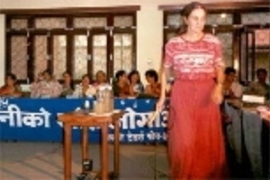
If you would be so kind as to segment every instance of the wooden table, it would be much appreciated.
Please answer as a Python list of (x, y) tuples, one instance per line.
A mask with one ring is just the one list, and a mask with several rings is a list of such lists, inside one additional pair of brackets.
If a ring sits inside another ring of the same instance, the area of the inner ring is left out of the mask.
[(72, 159), (71, 155), (72, 127), (75, 126), (82, 126), (82, 162), (84, 159), (88, 159), (88, 127), (101, 127), (101, 151), (100, 155), (101, 163), (101, 180), (107, 180), (109, 175), (108, 148), (108, 128), (109, 124), (114, 124), (114, 172), (115, 176), (119, 177), (119, 120), (125, 112), (119, 112), (106, 116), (94, 116), (87, 113), (83, 111), (76, 111), (74, 112), (66, 113), (57, 117), (59, 121), (63, 122), (64, 137), (63, 146), (64, 170), (64, 180), (71, 180), (71, 163)]

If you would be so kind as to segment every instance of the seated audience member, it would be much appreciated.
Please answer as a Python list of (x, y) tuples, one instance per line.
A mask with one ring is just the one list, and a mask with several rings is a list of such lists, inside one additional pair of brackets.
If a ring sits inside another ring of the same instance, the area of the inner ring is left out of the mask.
[(91, 81), (89, 76), (90, 75), (86, 74), (84, 75), (83, 75), (81, 80), (81, 84), (77, 85), (76, 87), (73, 95), (77, 97), (94, 97), (92, 96), (96, 95), (96, 89), (92, 84), (91, 86)]
[(62, 91), (61, 96), (64, 97), (72, 95), (75, 89), (74, 85), (74, 81), (73, 80), (70, 72), (66, 71), (67, 72), (64, 72), (62, 76), (63, 76)]
[(268, 74), (266, 69), (261, 68), (256, 71), (256, 75), (258, 80), (257, 82), (252, 82), (248, 87), (245, 92), (251, 94), (262, 96), (265, 96), (267, 98), (268, 95), (269, 97), (269, 88), (270, 88), (269, 84), (266, 83), (267, 75)]
[(130, 87), (130, 95), (133, 96), (137, 96), (139, 94), (143, 93), (144, 89), (142, 82), (141, 84), (140, 76), (139, 72), (136, 70), (134, 70), (130, 72), (128, 76)]
[(97, 86), (108, 84), (106, 74), (104, 71), (100, 70), (96, 73), (96, 81), (94, 85), (95, 87), (99, 87)]
[(20, 86), (16, 83), (17, 79), (15, 75), (10, 73), (11, 74), (7, 74), (5, 81), (5, 85), (3, 85), (0, 89), (0, 96), (5, 97), (20, 97), (22, 96), (22, 92)]
[(43, 97), (50, 98), (55, 98), (60, 96), (62, 91), (62, 87), (58, 81), (54, 79), (50, 70), (45, 70), (42, 74), (42, 78), (41, 76), (37, 78), (37, 80), (31, 84), (30, 88), (31, 92), (31, 97), (35, 97), (36, 98), (40, 97), (43, 98)]
[(236, 71), (235, 69), (231, 67), (227, 67), (225, 70), (225, 79), (223, 85), (223, 93), (225, 98), (233, 99), (240, 98), (241, 98), (243, 92), (243, 88), (242, 87), (239, 83), (235, 81), (236, 77)]
[(114, 96), (119, 97), (124, 97), (124, 98), (132, 96), (130, 95), (130, 91), (128, 79), (126, 72), (124, 70), (120, 70), (116, 73), (115, 77), (115, 81), (113, 85)]
[(145, 91), (144, 93), (156, 98), (160, 96), (161, 88), (160, 82), (159, 84), (158, 81), (158, 74), (155, 70), (151, 69), (151, 70), (146, 71), (145, 75), (146, 79), (149, 84), (145, 87)]

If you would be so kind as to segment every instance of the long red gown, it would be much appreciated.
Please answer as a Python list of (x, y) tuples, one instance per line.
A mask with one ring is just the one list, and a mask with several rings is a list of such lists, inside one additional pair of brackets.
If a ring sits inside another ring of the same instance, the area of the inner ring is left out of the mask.
[(173, 69), (175, 80), (170, 99), (170, 104), (168, 124), (168, 149), (171, 179), (222, 179), (226, 172), (225, 153), (220, 114), (218, 105), (211, 100), (211, 94), (214, 88), (215, 84), (214, 80), (216, 67), (225, 65), (222, 58), (221, 44), (215, 36), (206, 33), (200, 41), (192, 42), (187, 41), (180, 36), (170, 40), (166, 45), (164, 64), (165, 68), (169, 68)]

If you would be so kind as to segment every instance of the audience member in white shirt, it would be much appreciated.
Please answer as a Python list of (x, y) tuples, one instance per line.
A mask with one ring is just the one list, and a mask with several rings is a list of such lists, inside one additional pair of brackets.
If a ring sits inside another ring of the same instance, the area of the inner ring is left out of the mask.
[(94, 84), (93, 83), (94, 87), (98, 88), (100, 86), (107, 85), (109, 84), (107, 80), (107, 77), (105, 72), (101, 70), (99, 70), (96, 74), (96, 80)]
[(96, 89), (92, 84), (91, 86), (91, 81), (89, 76), (90, 75), (86, 74), (82, 76), (81, 84), (77, 85), (76, 87), (73, 95), (76, 97), (94, 97), (92, 96), (96, 95)]
[(46, 70), (41, 74), (39, 74), (36, 80), (32, 83), (30, 87), (31, 93), (31, 97), (38, 98), (54, 98), (59, 97), (62, 91), (62, 87), (58, 81), (54, 79), (50, 70)]
[(223, 89), (224, 97), (226, 98), (233, 99), (237, 99), (241, 98), (241, 97), (243, 93), (243, 88), (236, 80), (236, 71), (235, 69), (231, 67), (227, 67), (225, 70), (225, 79), (223, 85)]

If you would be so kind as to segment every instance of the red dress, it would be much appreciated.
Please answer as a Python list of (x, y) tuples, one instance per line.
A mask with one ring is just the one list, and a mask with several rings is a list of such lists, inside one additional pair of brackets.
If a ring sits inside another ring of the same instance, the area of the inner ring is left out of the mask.
[(223, 179), (225, 170), (225, 153), (220, 114), (218, 105), (211, 100), (211, 94), (214, 88), (215, 84), (214, 80), (215, 76), (215, 67), (223, 66), (221, 46), (219, 40), (214, 36), (206, 33), (200, 41), (192, 42), (184, 40), (181, 36), (171, 39), (166, 45), (166, 49), (164, 63), (165, 68), (169, 68), (173, 69), (175, 80), (171, 93), (168, 126), (168, 149), (171, 174), (172, 179)]

